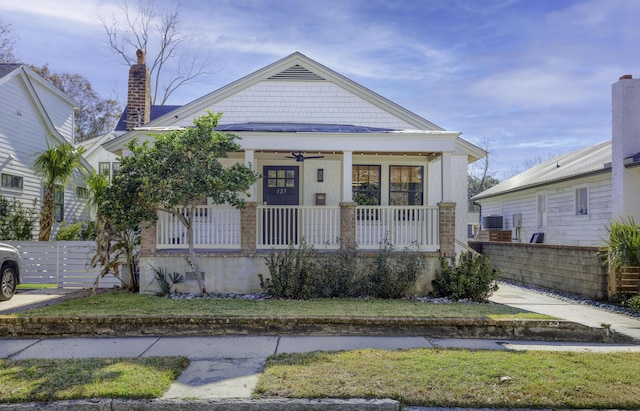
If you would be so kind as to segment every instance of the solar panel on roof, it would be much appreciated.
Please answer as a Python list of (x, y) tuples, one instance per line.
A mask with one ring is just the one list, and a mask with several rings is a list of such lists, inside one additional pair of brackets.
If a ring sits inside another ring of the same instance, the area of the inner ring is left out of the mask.
[(221, 131), (232, 131), (239, 132), (243, 131), (264, 132), (313, 132), (336, 133), (380, 133), (397, 131), (399, 130), (385, 128), (361, 126), (337, 124), (300, 123), (267, 123), (251, 122), (249, 123), (228, 124), (216, 126), (216, 130)]

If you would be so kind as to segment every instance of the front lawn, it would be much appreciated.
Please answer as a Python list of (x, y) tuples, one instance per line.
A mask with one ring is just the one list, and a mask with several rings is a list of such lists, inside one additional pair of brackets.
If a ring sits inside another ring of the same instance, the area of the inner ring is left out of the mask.
[(256, 394), (262, 397), (313, 398), (392, 398), (406, 405), (484, 408), (525, 408), (640, 409), (640, 403), (640, 353), (605, 353), (480, 351), (432, 349), (419, 349), (392, 351), (366, 349), (335, 353), (319, 352), (304, 354), (283, 354), (270, 358), (258, 383)]
[(84, 316), (125, 317), (134, 316), (143, 317), (194, 316), (227, 317), (321, 317), (396, 318), (461, 318), (484, 319), (548, 319), (552, 317), (525, 311), (500, 304), (428, 303), (406, 300), (342, 299), (286, 300), (253, 300), (208, 298), (178, 299), (113, 291), (92, 296), (75, 299), (13, 315), (33, 317), (70, 316), (80, 317)]
[(0, 359), (0, 403), (35, 402), (45, 402), (63, 400), (99, 398), (149, 399), (161, 397), (169, 388), (171, 384), (190, 363), (186, 357), (156, 357), (158, 358), (108, 359), (22, 360), (16, 361)]

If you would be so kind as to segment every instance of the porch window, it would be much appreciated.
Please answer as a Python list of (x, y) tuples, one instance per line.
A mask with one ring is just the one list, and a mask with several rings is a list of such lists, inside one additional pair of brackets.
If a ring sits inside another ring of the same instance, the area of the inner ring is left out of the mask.
[(389, 202), (391, 206), (402, 205), (423, 205), (423, 166), (390, 166), (390, 183)]
[(60, 185), (56, 185), (54, 190), (55, 206), (55, 221), (60, 222), (64, 220), (64, 187)]
[(359, 205), (380, 205), (380, 171), (381, 169), (379, 165), (352, 165), (352, 195), (353, 201)]
[(7, 188), (18, 189), (22, 190), (23, 188), (23, 177), (2, 173), (1, 178), (1, 184), (3, 188)]
[(575, 189), (575, 205), (576, 215), (588, 215), (588, 191), (587, 187), (583, 187)]

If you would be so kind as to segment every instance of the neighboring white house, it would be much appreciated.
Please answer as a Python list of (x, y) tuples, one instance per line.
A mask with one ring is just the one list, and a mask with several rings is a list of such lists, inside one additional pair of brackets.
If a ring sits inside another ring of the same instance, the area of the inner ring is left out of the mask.
[[(209, 111), (223, 113), (218, 130), (239, 135), (242, 151), (231, 154), (226, 163), (242, 162), (250, 165), (264, 177), (252, 187), (247, 209), (242, 212), (222, 207), (203, 206), (201, 227), (196, 229), (196, 248), (203, 250), (223, 250), (245, 256), (257, 251), (284, 248), (303, 239), (318, 248), (339, 246), (339, 240), (351, 235), (360, 249), (376, 249), (385, 238), (398, 247), (418, 244), (422, 250), (451, 255), (455, 250), (455, 240), (467, 244), (467, 165), (487, 154), (483, 150), (463, 140), (458, 131), (447, 131), (309, 58), (297, 52), (230, 84), (153, 120), (140, 120), (131, 131), (104, 144), (105, 149), (119, 155), (127, 155), (126, 144), (135, 137), (140, 141), (151, 139), (149, 135), (192, 126), (193, 120)], [(147, 243), (143, 232), (141, 286), (145, 286), (145, 259), (159, 258), (165, 250), (186, 249), (184, 231), (175, 221), (160, 212), (160, 218)], [(132, 76), (144, 72), (144, 62), (140, 60), (130, 73), (130, 97), (128, 106), (131, 118), (143, 119), (144, 113), (150, 111), (149, 102), (141, 102), (137, 109), (131, 99)], [(258, 265), (245, 261), (235, 264), (233, 271), (244, 270), (254, 278), (263, 268), (261, 260)], [(256, 288), (257, 277), (243, 284), (226, 286), (226, 290)], [(218, 291), (225, 287), (220, 280), (207, 286)], [(442, 206), (451, 217), (442, 228)], [(448, 236), (444, 251), (439, 237), (444, 234)]]
[(476, 195), (472, 199), (480, 204), (483, 229), (498, 229), (511, 230), (514, 241), (534, 242), (534, 234), (545, 243), (565, 245), (601, 246), (607, 237), (607, 227), (612, 219), (631, 217), (640, 222), (640, 126), (640, 80), (625, 74), (612, 87), (612, 140), (553, 158)]
[(499, 229), (512, 231), (512, 241), (531, 242), (533, 234), (544, 233), (543, 242), (553, 244), (576, 245), (598, 245), (606, 235), (605, 227), (612, 217), (611, 192), (611, 140), (553, 158), (531, 168), (476, 195), (472, 199), (481, 205), (482, 230)]
[[(44, 192), (41, 178), (34, 173), (33, 164), (38, 154), (47, 149), (47, 140), (52, 144), (62, 141), (74, 142), (74, 112), (77, 106), (72, 100), (24, 64), (0, 64), (0, 192), (4, 198), (19, 200), (25, 207), (32, 208), (35, 199), (39, 211)], [(87, 191), (82, 179), (78, 178), (76, 182), (60, 188), (56, 195), (56, 218), (57, 222), (89, 219), (86, 199)], [(34, 238), (38, 233), (37, 223), (34, 227)], [(91, 167), (85, 162), (86, 167)]]

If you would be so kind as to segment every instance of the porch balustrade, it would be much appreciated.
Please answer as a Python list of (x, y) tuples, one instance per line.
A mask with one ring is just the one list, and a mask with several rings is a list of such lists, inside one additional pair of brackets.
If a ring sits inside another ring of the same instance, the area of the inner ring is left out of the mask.
[(357, 206), (356, 211), (356, 243), (360, 249), (377, 249), (384, 240), (397, 247), (416, 245), (423, 250), (435, 250), (439, 242), (438, 207), (414, 206)]
[[(240, 210), (225, 206), (197, 206), (192, 224), (193, 229), (194, 247), (198, 249), (240, 249), (240, 229), (241, 225)], [(165, 212), (158, 212), (156, 248), (161, 249), (184, 249), (188, 247), (187, 231), (176, 215)], [(189, 216), (189, 208), (179, 208), (178, 211), (184, 215)]]
[[(259, 205), (256, 210), (255, 233), (255, 248), (264, 250), (288, 248), (289, 244), (299, 245), (302, 240), (317, 249), (337, 249), (340, 245), (340, 206), (267, 206)], [(357, 206), (355, 210), (355, 239), (359, 249), (377, 249), (385, 240), (399, 248), (416, 244), (422, 251), (436, 251), (439, 245), (439, 207), (415, 206)], [(241, 250), (241, 212), (235, 208), (223, 206), (197, 206), (193, 222), (194, 247), (199, 249)], [(156, 249), (184, 249), (188, 248), (187, 231), (176, 216), (165, 212), (159, 212), (156, 233)], [(183, 207), (180, 212), (188, 217), (190, 211)]]

